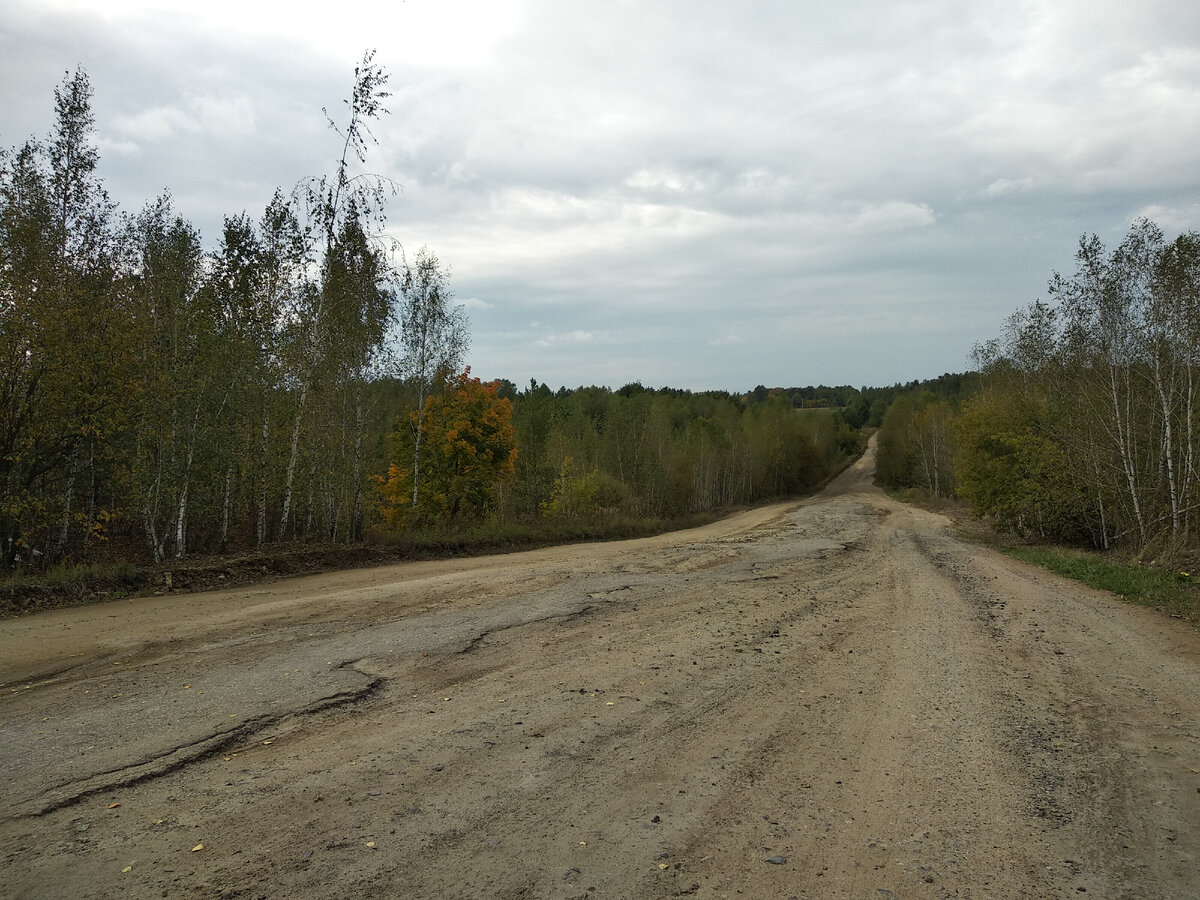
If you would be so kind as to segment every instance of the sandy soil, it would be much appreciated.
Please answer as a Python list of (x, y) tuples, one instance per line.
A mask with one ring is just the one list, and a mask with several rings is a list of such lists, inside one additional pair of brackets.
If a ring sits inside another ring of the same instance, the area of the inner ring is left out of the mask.
[(872, 487), (870, 453), (817, 499), (756, 510), (701, 529), (644, 540), (329, 574), (222, 593), (145, 598), (0, 622), (1, 895), (8, 897), (520, 898), (695, 897), (999, 898), (1200, 896), (1200, 636), (1185, 624), (1149, 613), (956, 539), (945, 518), (895, 503)]

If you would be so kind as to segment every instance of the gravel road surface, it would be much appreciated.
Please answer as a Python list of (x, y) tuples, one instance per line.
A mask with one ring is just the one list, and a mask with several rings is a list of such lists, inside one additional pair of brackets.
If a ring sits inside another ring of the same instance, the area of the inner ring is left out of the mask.
[(16, 898), (718, 898), (1200, 898), (1200, 634), (1185, 624), (1114, 600), (957, 538), (946, 518), (894, 502), (873, 487), (871, 451), (818, 498), (757, 509), (700, 529), (641, 540), (327, 574), (227, 592), (142, 598), (0, 621), (0, 896)]

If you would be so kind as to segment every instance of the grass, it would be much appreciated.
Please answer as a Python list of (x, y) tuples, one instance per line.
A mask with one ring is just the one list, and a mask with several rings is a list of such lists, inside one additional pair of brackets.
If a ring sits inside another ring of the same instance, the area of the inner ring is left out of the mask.
[(1111, 592), (1130, 602), (1155, 609), (1200, 624), (1200, 589), (1193, 574), (1121, 562), (1094, 553), (1056, 548), (1007, 546), (1000, 548), (1009, 555), (1034, 564), (1097, 589)]

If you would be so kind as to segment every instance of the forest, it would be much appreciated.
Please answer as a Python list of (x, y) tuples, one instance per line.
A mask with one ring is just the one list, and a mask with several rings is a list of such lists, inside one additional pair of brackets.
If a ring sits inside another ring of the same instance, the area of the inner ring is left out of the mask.
[(898, 396), (885, 415), (879, 437), (879, 476), (887, 485), (919, 488), (939, 497), (959, 496), (1001, 529), (1023, 536), (1127, 553), (1140, 560), (1169, 562), (1197, 551), (1198, 460), (1200, 438), (1200, 233), (1183, 233), (1169, 241), (1157, 224), (1143, 218), (1132, 225), (1119, 245), (1109, 251), (1095, 235), (1080, 239), (1073, 274), (1053, 274), (1046, 297), (1014, 313), (1001, 335), (976, 347), (976, 374), (925, 384)]
[(212, 249), (166, 193), (128, 215), (109, 199), (100, 176), (89, 77), (79, 69), (54, 92), (54, 131), (0, 154), (0, 569), (31, 573), (70, 562), (129, 560), (140, 564), (297, 543), (355, 543), (423, 529), (461, 528), (470, 523), (670, 518), (810, 490), (858, 453), (871, 405), (855, 388), (757, 389), (746, 396), (642, 387), (565, 389), (478, 380), (467, 365), (469, 323), (453, 299), (448, 268), (427, 247), (410, 254), (384, 235), (392, 183), (369, 173), (370, 123), (385, 109), (388, 75), (367, 54), (357, 69), (343, 122), (326, 117), (339, 149), (327, 174), (304, 178), (291, 193), (278, 189), (260, 216), (229, 214)]

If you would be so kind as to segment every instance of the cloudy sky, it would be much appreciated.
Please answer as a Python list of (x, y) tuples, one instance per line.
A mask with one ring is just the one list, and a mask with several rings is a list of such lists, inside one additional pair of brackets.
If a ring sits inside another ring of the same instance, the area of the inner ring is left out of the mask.
[(378, 127), (370, 168), (404, 185), (391, 206), (389, 232), (411, 252), (425, 244), (452, 270), (452, 285), (472, 320), (474, 374), (559, 385), (644, 383), (697, 389), (830, 384), (879, 385), (965, 370), (973, 343), (996, 335), (1009, 312), (1040, 297), (1053, 270), (1070, 270), (1079, 235), (1094, 232), (1114, 244), (1135, 218), (1148, 214), (1171, 235), (1200, 227), (1200, 19), (1191, 0), (890, 0), (709, 2), (704, 0), (416, 0), (262, 3), (255, 0), (0, 0), (0, 145), (11, 147), (52, 127), (53, 88), (79, 64), (92, 78), (103, 177), (112, 196), (130, 213), (168, 187), (180, 211), (215, 245), (223, 215), (245, 211), (257, 219), (274, 189), (331, 169), (341, 148), (321, 115), (349, 94), (354, 65), (369, 46), (391, 73), (390, 115)]

